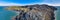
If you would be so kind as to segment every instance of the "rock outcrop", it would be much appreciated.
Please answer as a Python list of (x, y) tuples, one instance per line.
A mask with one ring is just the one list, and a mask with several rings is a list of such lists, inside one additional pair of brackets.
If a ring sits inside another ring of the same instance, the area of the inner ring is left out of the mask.
[[(20, 12), (19, 15), (14, 18), (15, 20), (55, 20), (54, 14), (55, 15), (54, 12), (55, 10), (57, 10), (57, 8), (55, 8), (54, 6), (45, 5), (44, 3), (43, 5), (39, 5), (37, 4), (37, 5), (27, 5), (27, 6), (20, 6), (21, 8), (19, 8), (20, 10), (15, 10), (15, 11), (19, 11)], [(23, 9), (22, 8), (23, 8)], [(26, 8), (26, 9), (25, 9)]]

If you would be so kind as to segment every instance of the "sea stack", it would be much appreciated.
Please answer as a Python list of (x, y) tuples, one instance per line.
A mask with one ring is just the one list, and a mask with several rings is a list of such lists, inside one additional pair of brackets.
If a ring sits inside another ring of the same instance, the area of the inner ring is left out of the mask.
[[(55, 16), (54, 11), (58, 9), (53, 6), (49, 6), (50, 5), (42, 4), (42, 5), (38, 5), (37, 3), (36, 5), (27, 5), (27, 6), (20, 6), (21, 8), (26, 8), (26, 10), (25, 9), (15, 10), (14, 11), (19, 11), (20, 12), (19, 15), (14, 18), (16, 20), (55, 20), (55, 17), (54, 16)], [(27, 11), (26, 11), (27, 10)]]

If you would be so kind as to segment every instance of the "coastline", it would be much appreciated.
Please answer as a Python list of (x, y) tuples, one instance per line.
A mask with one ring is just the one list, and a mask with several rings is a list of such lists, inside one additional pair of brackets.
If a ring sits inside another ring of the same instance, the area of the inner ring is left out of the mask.
[[(33, 16), (33, 15), (37, 15), (40, 19), (37, 20), (42, 20), (43, 17), (45, 20), (54, 20), (55, 18), (54, 18), (54, 11), (58, 9), (53, 6), (45, 5), (44, 3), (43, 5), (27, 5), (27, 6), (20, 6), (20, 8), (18, 8), (19, 6), (17, 7), (15, 6), (16, 7), (12, 6), (12, 8), (10, 8), (8, 10), (12, 10), (15, 11), (17, 13), (17, 15), (21, 16), (22, 19), (24, 15), (27, 16), (27, 15), (30, 15)], [(29, 12), (26, 12), (26, 9), (29, 9)], [(43, 15), (42, 18), (40, 18), (41, 17), (41, 14)], [(37, 12), (44, 12), (40, 14), (40, 13)], [(38, 16), (39, 13), (40, 17)], [(19, 11), (22, 11), (22, 12), (19, 12)], [(17, 17), (14, 17), (18, 19)], [(27, 17), (25, 17), (23, 20)], [(27, 8), (28, 6), (29, 8)], [(33, 20), (33, 17), (32, 20)], [(32, 15), (32, 14), (34, 14)], [(29, 18), (30, 19), (30, 17)], [(33, 6), (33, 7), (32, 7)], [(31, 9), (31, 10), (30, 9)], [(25, 11), (25, 12), (24, 11)], [(30, 14), (31, 13), (31, 14)], [(44, 14), (44, 15), (43, 14)], [(49, 18), (49, 19), (48, 19)], [(21, 20), (21, 19), (20, 20)]]

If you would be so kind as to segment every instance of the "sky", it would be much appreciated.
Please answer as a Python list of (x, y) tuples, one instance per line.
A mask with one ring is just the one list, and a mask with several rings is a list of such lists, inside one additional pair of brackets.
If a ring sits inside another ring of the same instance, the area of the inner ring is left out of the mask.
[(56, 6), (60, 6), (60, 0), (0, 0), (0, 6), (7, 6), (18, 5), (16, 6), (27, 5), (38, 4), (46, 4)]

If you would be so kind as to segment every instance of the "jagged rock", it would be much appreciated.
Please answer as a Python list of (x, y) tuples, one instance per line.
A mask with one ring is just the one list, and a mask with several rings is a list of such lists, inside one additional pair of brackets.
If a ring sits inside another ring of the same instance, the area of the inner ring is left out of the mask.
[[(22, 9), (18, 16), (15, 17), (15, 20), (54, 20), (55, 19), (54, 15), (54, 11), (58, 9), (53, 6), (51, 6), (43, 4), (44, 5), (31, 5), (23, 6), (23, 8), (28, 8), (30, 10), (28, 12), (24, 12)], [(17, 11), (19, 11), (18, 9)], [(18, 19), (18, 17), (19, 17), (19, 18)]]

